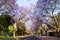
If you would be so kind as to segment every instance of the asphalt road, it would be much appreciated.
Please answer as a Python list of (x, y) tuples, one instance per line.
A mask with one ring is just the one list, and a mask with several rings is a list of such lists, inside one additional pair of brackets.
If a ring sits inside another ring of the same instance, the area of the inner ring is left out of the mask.
[(53, 37), (47, 36), (32, 36), (34, 35), (22, 38), (17, 38), (20, 40), (60, 40), (60, 38)]

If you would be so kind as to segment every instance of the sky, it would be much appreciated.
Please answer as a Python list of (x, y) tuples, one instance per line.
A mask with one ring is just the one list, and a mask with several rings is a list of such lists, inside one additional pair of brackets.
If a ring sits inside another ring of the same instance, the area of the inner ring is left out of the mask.
[(31, 7), (31, 4), (34, 5), (36, 4), (37, 0), (17, 0), (17, 2), (16, 3), (20, 6), (26, 6)]

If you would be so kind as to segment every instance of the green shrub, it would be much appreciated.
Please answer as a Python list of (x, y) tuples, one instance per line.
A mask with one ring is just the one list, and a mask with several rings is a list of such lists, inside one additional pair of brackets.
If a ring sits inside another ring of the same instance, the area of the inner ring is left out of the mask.
[(4, 31), (0, 31), (0, 36), (10, 36)]
[(3, 40), (16, 40), (16, 39), (12, 37), (0, 36), (0, 39)]
[(17, 40), (14, 38), (5, 38), (2, 40)]

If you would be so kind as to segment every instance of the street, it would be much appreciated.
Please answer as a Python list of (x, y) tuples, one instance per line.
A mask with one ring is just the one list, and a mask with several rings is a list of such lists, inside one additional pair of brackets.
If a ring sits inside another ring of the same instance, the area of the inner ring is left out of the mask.
[(34, 35), (26, 37), (20, 38), (17, 39), (21, 40), (60, 40), (60, 38), (48, 36), (32, 36)]

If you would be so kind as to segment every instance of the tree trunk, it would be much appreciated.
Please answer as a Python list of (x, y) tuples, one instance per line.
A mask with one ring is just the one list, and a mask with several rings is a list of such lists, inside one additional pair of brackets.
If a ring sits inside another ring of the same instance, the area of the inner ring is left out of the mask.
[(15, 31), (13, 31), (13, 37), (15, 37)]
[(45, 31), (46, 33), (46, 37), (47, 35), (47, 31)]

